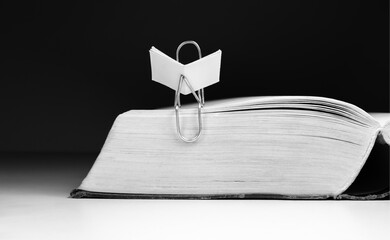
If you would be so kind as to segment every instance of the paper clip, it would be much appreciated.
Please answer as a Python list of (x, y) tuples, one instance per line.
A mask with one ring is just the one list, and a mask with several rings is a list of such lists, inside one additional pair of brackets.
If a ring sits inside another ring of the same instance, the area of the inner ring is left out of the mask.
[[(197, 141), (200, 136), (202, 132), (202, 109), (204, 105), (204, 90), (203, 88), (195, 92), (187, 77), (183, 75), (180, 75), (179, 84), (178, 82), (178, 87), (175, 94), (175, 100), (174, 104), (176, 116), (176, 120), (177, 136), (185, 142), (189, 143)], [(180, 120), (180, 110), (181, 106), (180, 99), (180, 93), (183, 82), (184, 81), (191, 91), (198, 103), (198, 133), (192, 138), (188, 138), (184, 137), (181, 131)], [(194, 41), (183, 41), (178, 47), (176, 53), (176, 59), (179, 63), (179, 54), (180, 50), (184, 45), (188, 44), (192, 44), (196, 46), (199, 55), (199, 59), (202, 58), (201, 51), (199, 45)]]

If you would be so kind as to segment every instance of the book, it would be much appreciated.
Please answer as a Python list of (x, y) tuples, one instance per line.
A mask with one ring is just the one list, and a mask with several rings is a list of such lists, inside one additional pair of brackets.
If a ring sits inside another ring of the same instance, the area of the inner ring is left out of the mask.
[[(150, 56), (152, 75), (152, 80), (153, 80), (171, 88), (171, 89), (176, 90), (178, 86), (180, 75), (183, 75), (189, 79), (194, 90), (195, 91), (206, 87), (218, 82), (219, 80), (221, 60), (222, 51), (220, 50), (187, 64), (183, 64), (171, 58), (153, 46), (150, 50)], [(185, 83), (179, 93), (186, 95), (192, 92), (190, 89)]]
[[(207, 102), (203, 110), (203, 134), (195, 143), (185, 143), (176, 136), (175, 113), (174, 109), (140, 110), (132, 110), (119, 115), (113, 125), (101, 151), (89, 173), (78, 188), (71, 193), (73, 198), (88, 197), (119, 198), (188, 198), (192, 199), (235, 198), (268, 198), (311, 199), (341, 198), (348, 199), (370, 199), (388, 196), (388, 190), (379, 194), (368, 194), (362, 197), (343, 194), (354, 181), (364, 165), (377, 139), (381, 139), (385, 144), (390, 144), (390, 113), (384, 113), (371, 115), (354, 105), (330, 98), (301, 96), (272, 96), (268, 97), (251, 97)], [(195, 107), (190, 106), (181, 108), (182, 133), (189, 136), (198, 131)]]

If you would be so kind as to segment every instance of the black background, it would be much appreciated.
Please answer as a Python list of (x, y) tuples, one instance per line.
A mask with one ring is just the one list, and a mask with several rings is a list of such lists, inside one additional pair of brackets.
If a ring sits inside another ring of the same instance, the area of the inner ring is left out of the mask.
[[(59, 152), (98, 153), (115, 118), (118, 114), (131, 109), (152, 109), (173, 104), (174, 91), (151, 80), (149, 56), (148, 51), (152, 45), (174, 58), (176, 47), (184, 40), (196, 40), (200, 45), (205, 56), (219, 49), (223, 51), (220, 83), (206, 88), (206, 100), (234, 97), (270, 95), (310, 95), (330, 97), (350, 102), (369, 112), (389, 112), (389, 4), (387, 0), (373, 1), (276, 1), (269, 1), (162, 1), (108, 1), (104, 3), (72, 1), (5, 1), (1, 2), (1, 50), (0, 123), (1, 129), (0, 152)], [(196, 50), (190, 46), (182, 49), (181, 58), (186, 62), (196, 59)]]

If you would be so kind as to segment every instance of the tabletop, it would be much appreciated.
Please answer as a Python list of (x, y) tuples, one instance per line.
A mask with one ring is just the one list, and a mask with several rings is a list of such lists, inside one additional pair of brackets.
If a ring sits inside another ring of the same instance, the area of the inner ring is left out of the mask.
[(232, 239), (253, 238), (276, 239), (296, 238), (303, 239), (363, 239), (388, 236), (390, 227), (390, 201), (346, 201), (324, 200), (319, 201), (263, 200), (157, 200), (73, 199), (68, 197), (71, 190), (77, 187), (92, 165), (94, 155), (43, 155), (1, 156), (0, 167), (0, 239), (167, 239)]

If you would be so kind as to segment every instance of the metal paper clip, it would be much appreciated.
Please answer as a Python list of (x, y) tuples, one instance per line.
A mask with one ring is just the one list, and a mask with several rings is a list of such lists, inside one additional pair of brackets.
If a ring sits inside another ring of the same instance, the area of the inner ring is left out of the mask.
[[(188, 143), (198, 141), (196, 140), (200, 137), (202, 130), (202, 110), (204, 103), (204, 90), (203, 88), (197, 91), (197, 94), (194, 90), (187, 77), (183, 75), (180, 75), (179, 84), (178, 82), (178, 87), (175, 94), (175, 100), (174, 104), (176, 116), (176, 122), (177, 134), (183, 141)], [(198, 132), (194, 137), (190, 138), (188, 138), (184, 137), (181, 131), (180, 118), (180, 110), (181, 106), (180, 99), (180, 92), (182, 87), (183, 81), (185, 82), (191, 91), (198, 103)], [(191, 44), (195, 45), (198, 51), (199, 56), (199, 60), (201, 57), (202, 59), (201, 52), (199, 45), (194, 41), (183, 41), (178, 47), (176, 53), (176, 60), (179, 61), (179, 54), (180, 50), (183, 46), (187, 44)]]

